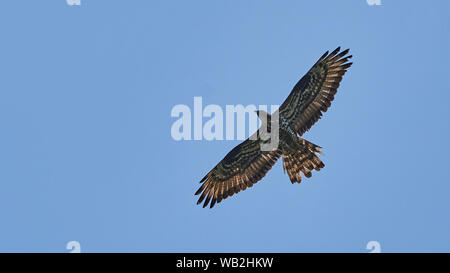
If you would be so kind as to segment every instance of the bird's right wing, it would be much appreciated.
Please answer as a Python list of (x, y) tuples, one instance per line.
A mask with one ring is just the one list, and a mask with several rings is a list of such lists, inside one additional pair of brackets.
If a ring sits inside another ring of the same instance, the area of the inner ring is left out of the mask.
[(281, 150), (277, 149), (272, 151), (262, 151), (261, 146), (261, 140), (257, 140), (247, 139), (229, 152), (199, 183), (203, 183), (195, 195), (202, 193), (197, 203), (199, 204), (206, 198), (202, 207), (206, 207), (212, 198), (210, 206), (212, 208), (215, 204), (220, 202), (224, 199), (240, 191), (252, 186), (265, 176), (281, 155)]

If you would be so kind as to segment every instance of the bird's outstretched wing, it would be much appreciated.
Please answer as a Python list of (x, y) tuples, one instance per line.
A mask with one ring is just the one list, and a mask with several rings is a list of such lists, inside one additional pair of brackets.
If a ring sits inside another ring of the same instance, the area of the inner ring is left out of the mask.
[(311, 128), (312, 125), (321, 118), (322, 112), (326, 112), (332, 101), (333, 100), (343, 76), (352, 63), (347, 61), (353, 56), (346, 56), (350, 49), (339, 52), (341, 47), (339, 47), (331, 53), (326, 52), (300, 80), (294, 87), (287, 99), (282, 104), (279, 109), (281, 115), (286, 118), (290, 126), (300, 135), (301, 135)]
[(231, 150), (199, 183), (203, 183), (194, 195), (202, 194), (197, 203), (198, 205), (205, 199), (203, 207), (206, 207), (211, 199), (210, 207), (212, 208), (215, 204), (220, 202), (224, 199), (249, 187), (263, 178), (266, 174), (276, 162), (281, 155), (281, 150), (277, 149), (272, 151), (262, 151), (260, 145), (262, 140), (253, 140), (253, 138), (246, 140)]

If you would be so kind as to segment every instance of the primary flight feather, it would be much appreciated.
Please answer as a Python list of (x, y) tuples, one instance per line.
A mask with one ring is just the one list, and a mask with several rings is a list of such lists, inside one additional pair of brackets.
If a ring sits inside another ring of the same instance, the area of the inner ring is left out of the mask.
[[(281, 156), (283, 159), (283, 168), (288, 175), (292, 183), (301, 182), (301, 172), (307, 177), (311, 177), (311, 170), (319, 170), (325, 166), (317, 155), (322, 153), (320, 147), (300, 137), (311, 128), (313, 124), (321, 118), (322, 112), (326, 112), (336, 93), (343, 76), (352, 63), (347, 61), (353, 56), (348, 55), (349, 49), (341, 51), (339, 47), (332, 52), (323, 54), (307, 73), (297, 83), (287, 98), (276, 112), (271, 115), (263, 111), (256, 111), (262, 122), (262, 126), (254, 135), (232, 149), (199, 183), (203, 183), (194, 195), (200, 194), (197, 204), (203, 203), (203, 208), (210, 204), (211, 208), (217, 203), (230, 196), (252, 186), (263, 178)], [(279, 145), (274, 149), (266, 151), (260, 146), (266, 141), (261, 138), (262, 129), (265, 125), (270, 133), (271, 116), (279, 116)]]

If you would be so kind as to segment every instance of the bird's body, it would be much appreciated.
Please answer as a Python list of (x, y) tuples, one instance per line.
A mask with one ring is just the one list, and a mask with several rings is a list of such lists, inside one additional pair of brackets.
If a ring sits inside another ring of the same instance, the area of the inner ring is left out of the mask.
[[(203, 207), (206, 207), (211, 199), (210, 207), (231, 195), (252, 186), (262, 178), (267, 173), (281, 156), (283, 159), (283, 168), (288, 175), (292, 183), (301, 182), (301, 172), (307, 177), (311, 177), (313, 169), (318, 171), (325, 166), (317, 155), (322, 153), (320, 147), (300, 137), (318, 120), (331, 104), (343, 75), (352, 63), (347, 62), (352, 56), (343, 57), (348, 53), (348, 49), (339, 53), (340, 47), (330, 53), (326, 52), (295, 86), (289, 96), (276, 112), (271, 115), (263, 111), (256, 111), (263, 124), (256, 133), (230, 151), (200, 182), (203, 183), (196, 193), (201, 195), (197, 203), (199, 204), (204, 200)], [(273, 131), (277, 133), (278, 141), (276, 146), (271, 149), (264, 148), (266, 144), (272, 141), (273, 134), (272, 129), (277, 128)]]

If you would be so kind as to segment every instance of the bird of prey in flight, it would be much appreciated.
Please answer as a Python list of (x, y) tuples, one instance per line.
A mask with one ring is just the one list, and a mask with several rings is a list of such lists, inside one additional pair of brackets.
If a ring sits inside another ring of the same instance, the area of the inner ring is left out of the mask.
[[(283, 160), (283, 169), (288, 175), (292, 183), (301, 182), (301, 173), (310, 178), (312, 169), (318, 171), (325, 166), (317, 154), (321, 154), (321, 147), (300, 137), (311, 128), (322, 116), (322, 112), (326, 112), (333, 100), (343, 76), (352, 63), (347, 61), (353, 56), (348, 55), (349, 49), (340, 52), (340, 46), (332, 52), (323, 54), (307, 73), (297, 83), (287, 98), (275, 113), (271, 115), (263, 111), (256, 111), (263, 124), (255, 134), (231, 150), (199, 183), (203, 183), (194, 195), (201, 194), (196, 204), (201, 204), (204, 199), (203, 208), (210, 204), (210, 208), (224, 199), (253, 185), (263, 178), (281, 156)], [(279, 141), (276, 148), (266, 151), (260, 147), (265, 140), (260, 137), (262, 128), (266, 128), (270, 132), (271, 116), (278, 116), (279, 121), (278, 132)]]

